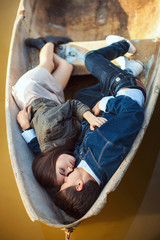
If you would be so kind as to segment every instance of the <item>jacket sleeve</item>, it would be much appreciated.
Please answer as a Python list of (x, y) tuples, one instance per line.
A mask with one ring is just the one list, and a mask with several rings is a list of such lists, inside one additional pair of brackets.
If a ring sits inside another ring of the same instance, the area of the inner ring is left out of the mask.
[(39, 144), (37, 138), (32, 139), (29, 143), (27, 143), (30, 149), (35, 155), (41, 152)]
[(35, 154), (37, 154), (41, 152), (40, 149), (40, 148), (37, 138), (36, 134), (34, 130), (35, 129), (28, 129), (30, 130), (25, 130), (22, 134), (22, 136), (28, 145), (31, 151)]
[(89, 107), (86, 105), (77, 100), (67, 100), (70, 101), (71, 106), (72, 110), (72, 115), (76, 117), (77, 117), (78, 120), (82, 122), (84, 120), (83, 118), (83, 114), (87, 111), (91, 111)]
[(113, 113), (111, 114), (115, 114), (118, 115), (116, 114), (132, 113), (136, 113), (137, 111), (139, 112), (143, 112), (143, 110), (136, 101), (132, 100), (130, 97), (123, 95), (121, 96), (120, 96), (113, 98), (108, 99), (106, 106), (106, 112)]
[(144, 118), (144, 114), (143, 110), (139, 105), (137, 102), (126, 96), (118, 96), (120, 97), (116, 97), (109, 100), (106, 106), (106, 113), (104, 113), (104, 115), (107, 119), (108, 120), (104, 126), (102, 124), (102, 129), (104, 136), (107, 136), (108, 140), (117, 145), (129, 146), (129, 148), (132, 144), (135, 138), (142, 125)]

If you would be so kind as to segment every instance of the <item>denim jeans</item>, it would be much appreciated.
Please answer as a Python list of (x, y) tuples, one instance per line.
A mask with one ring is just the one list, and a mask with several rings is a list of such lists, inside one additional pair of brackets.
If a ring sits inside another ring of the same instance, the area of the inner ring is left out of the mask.
[(75, 98), (75, 99), (79, 100), (85, 104), (87, 104), (91, 109), (102, 97), (111, 95), (115, 96), (118, 91), (122, 88), (126, 87), (137, 87), (137, 78), (130, 74), (126, 71), (121, 69), (110, 61), (120, 56), (122, 56), (128, 51), (129, 45), (127, 41), (123, 40), (112, 44), (111, 45), (97, 50), (91, 51), (86, 54), (85, 61), (85, 65), (89, 72), (95, 77), (99, 80), (99, 83), (95, 85), (88, 88), (82, 89), (76, 93)]

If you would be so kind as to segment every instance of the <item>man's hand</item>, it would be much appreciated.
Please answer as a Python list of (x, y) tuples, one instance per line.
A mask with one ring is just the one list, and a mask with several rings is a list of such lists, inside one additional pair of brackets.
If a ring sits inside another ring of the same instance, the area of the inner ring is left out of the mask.
[(30, 106), (28, 107), (27, 107), (20, 111), (19, 112), (17, 115), (17, 120), (22, 129), (24, 130), (30, 127), (31, 113), (31, 106)]
[(99, 105), (100, 101), (98, 101), (96, 105), (92, 108), (92, 112), (93, 112), (95, 116), (99, 116), (101, 112), (100, 108), (99, 110)]

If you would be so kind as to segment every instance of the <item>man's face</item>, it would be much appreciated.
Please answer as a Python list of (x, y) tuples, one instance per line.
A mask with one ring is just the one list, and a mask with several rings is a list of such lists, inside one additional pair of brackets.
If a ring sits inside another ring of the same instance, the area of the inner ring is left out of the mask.
[(57, 185), (62, 185), (64, 183), (65, 179), (65, 177), (67, 177), (72, 171), (73, 173), (73, 171), (75, 164), (76, 159), (72, 156), (68, 154), (61, 154), (58, 158), (56, 162), (56, 171)]
[(79, 180), (81, 180), (81, 173), (79, 168), (76, 168), (73, 170), (74, 171), (70, 173), (69, 176), (65, 177), (64, 182), (61, 186), (60, 190), (64, 190), (65, 189), (72, 186), (76, 186), (76, 185)]

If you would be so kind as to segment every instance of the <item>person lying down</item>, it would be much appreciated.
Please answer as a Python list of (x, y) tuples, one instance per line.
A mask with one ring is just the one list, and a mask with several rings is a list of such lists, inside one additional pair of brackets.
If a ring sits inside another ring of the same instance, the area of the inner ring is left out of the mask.
[[(33, 97), (32, 102), (27, 105), (25, 102), (18, 115), (17, 119), (22, 129), (27, 129), (23, 133), (24, 138), (28, 137), (28, 143), (32, 150), (42, 152), (33, 160), (33, 172), (38, 182), (43, 186), (47, 188), (51, 188), (57, 186), (61, 187), (52, 200), (63, 210), (69, 215), (77, 219), (82, 217), (91, 207), (98, 197), (101, 191), (120, 165), (130, 150), (136, 136), (142, 125), (144, 117), (143, 106), (146, 96), (145, 89), (141, 80), (137, 77), (143, 70), (143, 65), (141, 62), (129, 59), (122, 55), (126, 53), (134, 54), (136, 50), (132, 43), (125, 38), (114, 35), (110, 35), (106, 39), (107, 46), (100, 49), (88, 52), (85, 57), (85, 64), (89, 72), (100, 81), (99, 83), (86, 89), (80, 90), (76, 95), (76, 100), (71, 100), (74, 102), (73, 113), (70, 103), (68, 108), (66, 107), (68, 103), (63, 103), (64, 99), (58, 102), (45, 95), (40, 96), (40, 90), (38, 93), (38, 98)], [(82, 111), (80, 122), (75, 128), (71, 127), (71, 121), (67, 126), (59, 111), (63, 105), (65, 106), (62, 112), (65, 113), (68, 122), (68, 114), (78, 117), (77, 111), (74, 107)], [(60, 72), (61, 80), (68, 75), (66, 82), (56, 80), (63, 97), (63, 91), (71, 75), (72, 67), (67, 63), (69, 67), (69, 74), (64, 74), (63, 66)], [(52, 68), (46, 69), (48, 74), (58, 79), (54, 73), (58, 69), (59, 64), (55, 62), (54, 72)], [(15, 84), (13, 94), (17, 103), (18, 89)], [(64, 128), (55, 129), (54, 121), (62, 124)], [(55, 54), (52, 47), (49, 52), (52, 56), (49, 62), (51, 62)], [(110, 60), (116, 59), (120, 67), (114, 65)], [(41, 49), (40, 53), (41, 55), (46, 44)], [(46, 88), (46, 81), (42, 88)], [(45, 64), (39, 66), (45, 68)], [(87, 121), (83, 122), (83, 116)], [(76, 135), (76, 129), (78, 125), (78, 130)], [(75, 135), (74, 141), (71, 137)], [(85, 113), (90, 114), (85, 117)], [(52, 88), (50, 91), (55, 93)], [(63, 140), (58, 141), (61, 137)], [(68, 127), (68, 131), (64, 130)], [(68, 137), (69, 132), (71, 136)], [(92, 109), (93, 115), (90, 109)]]

